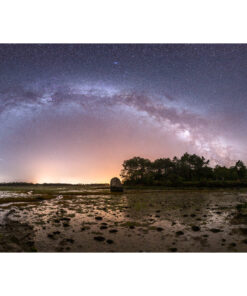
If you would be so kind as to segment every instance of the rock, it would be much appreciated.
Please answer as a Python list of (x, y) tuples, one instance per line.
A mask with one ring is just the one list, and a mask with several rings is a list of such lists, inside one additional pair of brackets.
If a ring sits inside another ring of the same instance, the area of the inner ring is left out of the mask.
[(60, 231), (54, 231), (53, 234), (56, 235), (60, 234)]
[(241, 228), (239, 229), (242, 234), (247, 235), (247, 228)]
[(115, 177), (111, 179), (110, 184), (110, 188), (111, 192), (123, 192), (123, 186), (119, 178)]
[(170, 248), (169, 250), (172, 252), (177, 252), (177, 248)]
[(119, 231), (116, 229), (113, 229), (109, 230), (109, 233), (117, 233)]
[(96, 216), (95, 219), (98, 220), (102, 220), (102, 217), (98, 216)]
[(72, 243), (74, 243), (74, 239), (68, 238), (67, 237), (66, 241)]
[(93, 238), (95, 239), (94, 240), (101, 242), (105, 240), (105, 238), (101, 236), (97, 236)]
[(157, 227), (156, 230), (160, 232), (161, 231), (163, 231), (163, 228), (161, 227)]
[(193, 231), (200, 231), (200, 227), (198, 226), (193, 225), (191, 228)]
[(99, 229), (103, 230), (108, 228), (108, 226), (104, 225), (103, 225), (99, 227), (101, 228)]
[(209, 230), (212, 231), (210, 232), (217, 233), (222, 231), (219, 229), (213, 228)]
[(182, 231), (178, 231), (177, 230), (176, 235), (181, 236), (179, 235), (184, 235), (184, 232)]
[(67, 217), (63, 217), (59, 219), (62, 221), (70, 221), (71, 219)]
[(115, 242), (113, 240), (109, 239), (106, 241), (108, 244), (113, 244)]

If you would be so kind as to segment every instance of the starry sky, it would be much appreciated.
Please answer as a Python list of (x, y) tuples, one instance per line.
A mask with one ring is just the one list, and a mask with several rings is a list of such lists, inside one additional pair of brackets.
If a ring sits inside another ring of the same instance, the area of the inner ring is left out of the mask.
[(202, 155), (210, 159), (211, 164), (231, 165), (234, 161), (241, 159), (247, 162), (247, 45), (243, 44), (0, 44), (0, 182), (12, 181), (90, 183), (108, 182), (111, 177), (119, 175), (123, 161), (134, 156), (140, 156), (153, 160), (157, 158), (179, 156), (186, 152)]

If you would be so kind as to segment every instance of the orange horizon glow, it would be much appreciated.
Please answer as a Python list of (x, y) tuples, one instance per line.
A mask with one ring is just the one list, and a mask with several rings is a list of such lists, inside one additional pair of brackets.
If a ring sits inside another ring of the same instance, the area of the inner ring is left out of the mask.
[(0, 56), (2, 61), (0, 91), (0, 182), (67, 183), (76, 184), (109, 183), (112, 177), (120, 177), (123, 161), (136, 156), (151, 159), (180, 157), (186, 152), (202, 156), (210, 160), (210, 164), (230, 166), (240, 159), (247, 163), (246, 142), (245, 132), (246, 128), (245, 99), (247, 91), (245, 77), (246, 47), (241, 45), (145, 44), (105, 44), (99, 45), (59, 44), (2, 44), (0, 48)]

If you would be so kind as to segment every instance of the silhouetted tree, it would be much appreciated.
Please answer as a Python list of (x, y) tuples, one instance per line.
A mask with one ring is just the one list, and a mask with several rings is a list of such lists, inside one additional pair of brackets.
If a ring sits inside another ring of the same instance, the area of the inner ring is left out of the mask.
[(123, 168), (120, 175), (125, 180), (123, 181), (128, 182), (143, 183), (143, 182), (150, 170), (151, 166), (151, 162), (150, 160), (139, 157), (134, 157), (130, 159), (123, 162)]
[(225, 166), (216, 165), (215, 168), (209, 167), (209, 160), (207, 160), (203, 157), (193, 154), (186, 153), (179, 158), (175, 157), (171, 160), (170, 158), (160, 158), (153, 161), (153, 162), (148, 159), (136, 157), (124, 161), (121, 175), (125, 184), (161, 185), (170, 185), (175, 186), (194, 183), (199, 184), (210, 184), (207, 182), (213, 182), (213, 185), (218, 184), (214, 182), (220, 182), (233, 181), (239, 182), (247, 179), (247, 169), (243, 162), (239, 160), (235, 165), (229, 168)]
[(242, 161), (238, 160), (235, 165), (235, 170), (236, 168), (237, 174), (239, 179), (243, 179), (246, 178), (247, 172), (247, 171), (246, 167)]

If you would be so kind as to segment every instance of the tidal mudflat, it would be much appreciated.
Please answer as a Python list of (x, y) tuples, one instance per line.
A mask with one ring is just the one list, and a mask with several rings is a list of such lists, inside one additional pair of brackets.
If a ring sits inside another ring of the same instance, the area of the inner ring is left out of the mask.
[(1, 186), (0, 191), (0, 252), (14, 252), (18, 251), (31, 252), (183, 252), (247, 252), (247, 190), (243, 189), (239, 190), (194, 190), (125, 189), (124, 193), (110, 193), (108, 186), (41, 186)]

